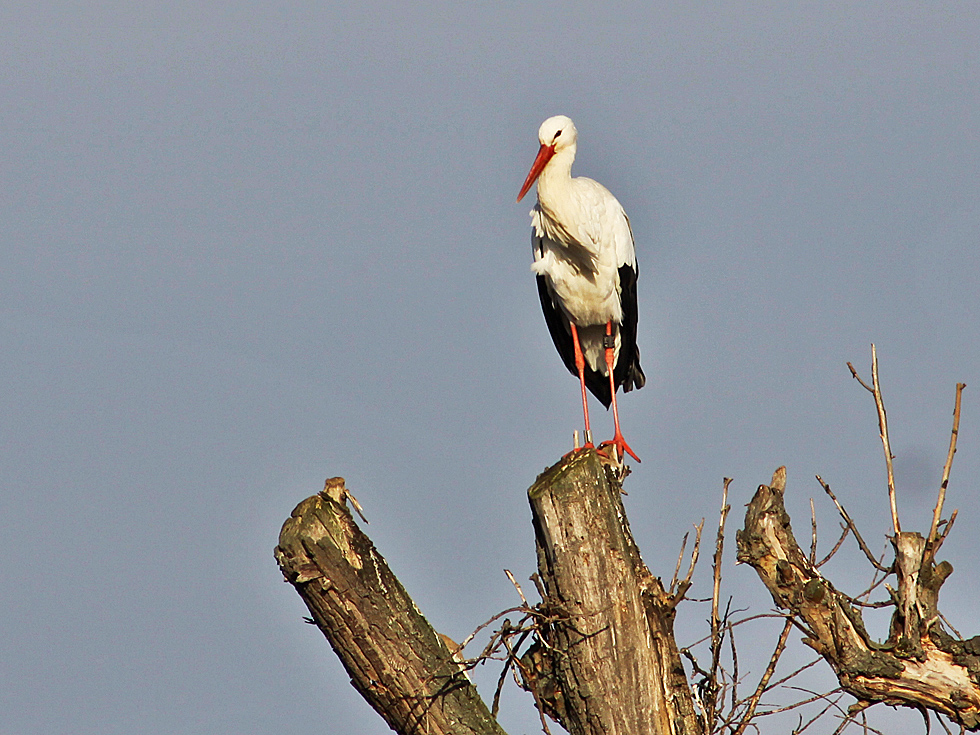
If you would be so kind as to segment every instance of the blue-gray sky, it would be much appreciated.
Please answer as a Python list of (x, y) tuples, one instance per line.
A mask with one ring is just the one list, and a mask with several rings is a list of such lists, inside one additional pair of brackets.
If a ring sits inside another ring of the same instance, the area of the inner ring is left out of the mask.
[[(969, 384), (948, 503), (961, 514), (944, 554), (956, 568), (941, 605), (964, 635), (980, 634), (974, 573), (980, 512), (975, 490), (980, 462), (980, 265), (980, 8), (974, 3), (634, 3), (360, 4), (350, 11), (307, 4), (9, 4), (0, 10), (0, 426), (0, 730), (21, 734), (388, 732), (349, 686), (342, 668), (275, 567), (272, 552), (282, 520), (328, 476), (343, 475), (364, 506), (375, 542), (436, 628), (457, 639), (517, 599), (501, 569), (524, 579), (533, 571), (533, 542), (524, 490), (567, 449), (581, 421), (575, 380), (565, 372), (546, 332), (530, 271), (529, 202), (513, 202), (534, 156), (540, 120), (559, 112), (573, 117), (581, 135), (575, 173), (598, 179), (615, 193), (630, 214), (639, 258), (640, 344), (648, 385), (621, 400), (624, 432), (642, 460), (628, 483), (627, 509), (648, 564), (669, 578), (681, 534), (704, 516), (714, 525), (723, 476), (732, 476), (733, 525), (757, 485), (786, 463), (796, 524), (805, 529), (817, 472), (831, 483), (879, 549), (888, 530), (884, 470), (873, 404), (844, 368), (849, 360), (867, 375), (872, 341), (878, 346), (905, 526), (926, 529), (949, 438), (954, 383)], [(728, 554), (728, 581), (745, 605), (768, 609), (755, 578)], [(511, 734), (537, 729), (527, 696), (511, 694), (502, 721)], [(681, 610), (681, 640), (697, 638), (707, 611), (693, 604)], [(852, 556), (835, 571), (853, 593), (868, 576)], [(835, 534), (836, 518), (818, 496), (824, 540)], [(921, 731), (917, 714), (906, 714), (889, 731)], [(611, 433), (611, 419), (594, 403), (596, 435)], [(703, 567), (694, 596), (707, 594)]]

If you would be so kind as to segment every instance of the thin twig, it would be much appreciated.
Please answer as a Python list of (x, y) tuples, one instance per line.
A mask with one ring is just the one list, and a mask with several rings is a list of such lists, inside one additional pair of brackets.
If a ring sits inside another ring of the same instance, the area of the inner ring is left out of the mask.
[(713, 587), (711, 617), (712, 639), (712, 651), (718, 647), (719, 623), (718, 609), (719, 605), (723, 547), (724, 543), (724, 529), (730, 508), (727, 502), (728, 488), (733, 479), (724, 477), (722, 505), (716, 541), (716, 548), (713, 563)]
[[(710, 679), (713, 684), (717, 685), (717, 674), (721, 651), (721, 622), (719, 616), (719, 606), (722, 560), (724, 541), (724, 530), (726, 521), (730, 508), (727, 502), (729, 484), (733, 482), (731, 478), (723, 478), (723, 491), (722, 504), (716, 541), (716, 547), (713, 562), (713, 586), (711, 616), (711, 641), (710, 648), (712, 656), (712, 663), (710, 673)], [(716, 714), (716, 701), (711, 701), (708, 719), (708, 725), (710, 729), (714, 729)]]
[(893, 522), (893, 529), (896, 535), (901, 532), (901, 528), (898, 515), (893, 466), (893, 456), (890, 449), (886, 414), (878, 378), (878, 365), (875, 345), (872, 342), (872, 377), (876, 407), (878, 412), (879, 424), (886, 464), (890, 508)]
[(866, 710), (873, 704), (869, 702), (861, 702), (855, 704), (848, 708), (848, 712), (842, 719), (840, 724), (831, 735), (839, 735), (849, 725), (857, 722), (856, 717), (860, 713), (862, 731), (867, 735), (867, 733), (874, 733), (877, 735), (882, 735), (879, 730), (871, 727), (867, 724)]
[(827, 483), (822, 479), (820, 475), (816, 475), (817, 480), (835, 504), (842, 518), (854, 534), (857, 542), (863, 552), (874, 567), (880, 571), (887, 573), (891, 570), (883, 567), (875, 558), (859, 533), (856, 526), (834, 494)]
[[(531, 686), (531, 692), (535, 701), (536, 709), (538, 710), (543, 732), (547, 735), (552, 735), (546, 721), (544, 707), (537, 690), (537, 686)], [(522, 663), (508, 644), (508, 651), (511, 658), (514, 661), (515, 667), (519, 669), (526, 680), (529, 680), (529, 676)]]
[[(881, 579), (878, 579), (878, 575), (879, 569), (875, 569), (870, 585), (865, 591), (857, 595), (855, 599), (865, 598), (869, 597), (872, 592), (885, 581), (889, 572), (885, 572)], [(881, 566), (887, 550), (884, 550), (878, 560), (878, 565)]]
[(953, 525), (958, 514), (958, 509), (953, 511), (945, 525), (944, 529), (940, 535), (937, 545), (941, 545), (945, 540), (949, 533)]
[[(696, 535), (692, 552), (690, 565), (684, 580), (678, 583), (675, 591), (672, 583), (671, 588), (673, 594), (669, 604), (671, 607), (675, 607), (683, 600), (686, 593), (691, 586), (691, 582), (693, 575), (699, 556), (701, 537), (704, 524), (703, 517), (699, 524), (695, 527)], [(682, 559), (678, 558), (678, 568)], [(686, 546), (687, 533), (685, 536), (685, 544)], [(683, 554), (683, 544), (682, 546), (681, 554)], [(677, 572), (675, 569), (675, 577)]]
[(958, 639), (963, 640), (963, 637), (959, 631), (954, 627), (950, 623), (946, 617), (941, 613), (939, 613), (939, 616), (943, 622), (954, 634)]
[(775, 670), (777, 663), (785, 648), (789, 634), (793, 627), (792, 620), (787, 618), (768, 665), (754, 693), (749, 701), (747, 709), (733, 735), (742, 735), (754, 715), (758, 704)]
[(525, 606), (530, 607), (530, 606), (519, 584), (509, 569), (503, 569), (506, 575), (516, 589), (521, 599)]
[(930, 735), (931, 731), (931, 723), (929, 715), (929, 712), (924, 706), (920, 705), (915, 708), (918, 709), (924, 720), (925, 724), (925, 735)]
[(689, 532), (684, 534), (681, 547), (678, 556), (675, 568), (668, 590), (672, 595), (675, 590), (678, 580), (679, 571), (682, 564), (689, 535)]
[[(742, 624), (762, 619), (778, 619), (783, 620), (787, 617), (784, 613), (774, 612), (768, 613), (759, 613), (730, 623), (731, 627), (742, 625)], [(710, 639), (710, 634), (695, 641), (686, 647), (688, 649), (701, 645)], [(745, 609), (737, 609), (731, 612), (735, 614), (747, 611)]]
[(949, 729), (943, 721), (942, 717), (938, 715), (937, 716), (937, 720), (947, 734), (948, 735), (952, 735), (951, 731)]
[(737, 688), (739, 679), (737, 650), (736, 646), (735, 637), (733, 632), (731, 622), (727, 627), (732, 659), (732, 677), (731, 708), (734, 711), (738, 699), (737, 694)]
[(800, 674), (804, 671), (824, 661), (823, 657), (819, 657), (806, 664), (798, 668), (781, 679), (771, 683), (767, 688), (767, 691), (774, 689)]
[(847, 365), (853, 377), (867, 390), (873, 394), (879, 419), (880, 436), (885, 456), (890, 506), (893, 524), (893, 529), (896, 534), (901, 532), (897, 509), (894, 479), (893, 462), (888, 435), (886, 414), (878, 378), (878, 366), (875, 346), (872, 342), (871, 348), (872, 354), (872, 386), (868, 386), (859, 376), (856, 370), (849, 361)]
[(862, 387), (863, 387), (869, 392), (873, 394), (874, 393), (874, 389), (866, 384), (859, 376), (857, 372), (852, 363), (848, 362), (846, 364), (849, 369), (851, 373), (853, 378), (857, 380)]
[(497, 718), (499, 711), (500, 698), (507, 674), (513, 662), (512, 657), (507, 657), (499, 675), (492, 702), (491, 713), (492, 717)]
[(484, 629), (499, 619), (509, 614), (520, 612), (528, 612), (524, 607), (513, 607), (496, 614), (484, 623), (479, 626), (458, 646), (457, 651), (461, 651)]
[(967, 386), (963, 383), (957, 383), (956, 388), (952, 432), (946, 461), (944, 467), (942, 480), (934, 512), (932, 524), (927, 543), (932, 547), (937, 538), (938, 528), (947, 489), (951, 467), (956, 448), (960, 418), (962, 390)]
[(811, 565), (815, 565), (817, 548), (817, 523), (813, 498), (810, 498), (811, 520), (811, 546), (809, 560)]
[(814, 567), (818, 569), (828, 562), (839, 550), (850, 531), (850, 527), (846, 524), (842, 524), (842, 534), (832, 549), (823, 559), (818, 562), (814, 563)]
[[(849, 720), (853, 716), (850, 711), (844, 709), (837, 704), (843, 696), (843, 690), (839, 687), (823, 695), (818, 694), (809, 689), (802, 687), (791, 686), (786, 688), (816, 695), (818, 699), (824, 699), (830, 703), (829, 707), (836, 709), (845, 720)], [(854, 710), (854, 715), (872, 705), (861, 703), (854, 704), (850, 708), (861, 707)], [(841, 693), (834, 699), (829, 698), (836, 693)], [(818, 719), (820, 715), (809, 723), (807, 727)], [(824, 712), (828, 711), (825, 708)], [(873, 730), (877, 733), (879, 731)]]
[[(842, 691), (839, 687), (824, 694), (816, 694), (806, 699), (791, 704), (755, 713), (757, 717), (773, 715), (778, 714), (796, 709), (819, 700), (826, 700), (832, 695)], [(795, 689), (801, 691), (810, 691), (796, 687), (786, 687), (789, 689)]]
[(547, 600), (547, 594), (542, 581), (537, 572), (530, 574), (529, 579), (532, 581), (541, 600)]

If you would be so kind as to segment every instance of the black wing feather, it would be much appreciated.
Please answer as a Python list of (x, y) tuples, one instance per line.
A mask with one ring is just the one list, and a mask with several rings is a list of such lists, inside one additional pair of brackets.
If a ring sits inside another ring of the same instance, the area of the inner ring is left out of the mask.
[[(556, 348), (569, 372), (577, 378), (578, 374), (575, 364), (574, 348), (569, 319), (557, 304), (549, 288), (545, 276), (536, 276), (539, 295), (546, 323)], [(587, 363), (584, 370), (586, 386), (607, 408), (612, 404), (608, 377), (592, 370)]]
[[(623, 322), (619, 325), (620, 337), (620, 350), (613, 374), (617, 389), (622, 386), (624, 392), (645, 386), (645, 376), (640, 366), (636, 336), (638, 313), (636, 293), (637, 270), (627, 264), (619, 268)], [(554, 344), (566, 367), (573, 376), (578, 377), (574, 354), (574, 347), (569, 319), (556, 302), (544, 276), (538, 275), (536, 279), (539, 297), (546, 322)], [(612, 399), (608, 377), (592, 369), (586, 364), (584, 374), (586, 387), (607, 409), (611, 406)], [(535, 243), (536, 252), (540, 252), (539, 241)]]
[(622, 386), (624, 393), (644, 387), (646, 379), (640, 365), (640, 355), (636, 340), (638, 313), (636, 290), (638, 269), (624, 264), (619, 269), (623, 321), (620, 326), (621, 344), (617, 362), (613, 372), (617, 388)]

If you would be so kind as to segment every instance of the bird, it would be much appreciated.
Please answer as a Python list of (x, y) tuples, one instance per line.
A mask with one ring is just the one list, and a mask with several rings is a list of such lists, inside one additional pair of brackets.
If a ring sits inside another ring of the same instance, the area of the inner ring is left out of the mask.
[(625, 440), (620, 428), (616, 392), (642, 388), (646, 382), (636, 341), (638, 314), (636, 287), (638, 272), (632, 229), (623, 207), (607, 188), (590, 178), (570, 176), (577, 149), (577, 130), (571, 118), (560, 114), (544, 121), (537, 132), (540, 148), (517, 198), (518, 203), (537, 181), (537, 202), (530, 214), (532, 222), (533, 271), (545, 319), (555, 346), (568, 370), (579, 378), (585, 424), (585, 442), (582, 448), (593, 448), (586, 388), (608, 409), (612, 405), (615, 429), (614, 439), (600, 444), (599, 450), (614, 446), (619, 460), (627, 454), (640, 461)]

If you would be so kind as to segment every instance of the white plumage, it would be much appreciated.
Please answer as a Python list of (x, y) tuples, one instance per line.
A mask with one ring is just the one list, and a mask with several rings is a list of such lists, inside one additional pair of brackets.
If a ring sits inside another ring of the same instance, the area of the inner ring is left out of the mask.
[[(605, 187), (589, 178), (570, 176), (576, 150), (578, 134), (573, 122), (563, 115), (547, 119), (539, 128), (539, 152), (518, 197), (518, 202), (536, 180), (538, 201), (532, 213), (533, 272), (537, 275), (542, 307), (555, 344), (569, 370), (581, 378), (588, 447), (591, 442), (585, 387), (615, 412), (616, 437), (609, 443), (637, 458), (621, 436), (614, 391), (621, 386), (625, 392), (645, 384), (635, 340), (637, 319), (636, 290), (637, 268), (632, 233), (623, 207)], [(577, 353), (576, 336), (582, 350)]]

